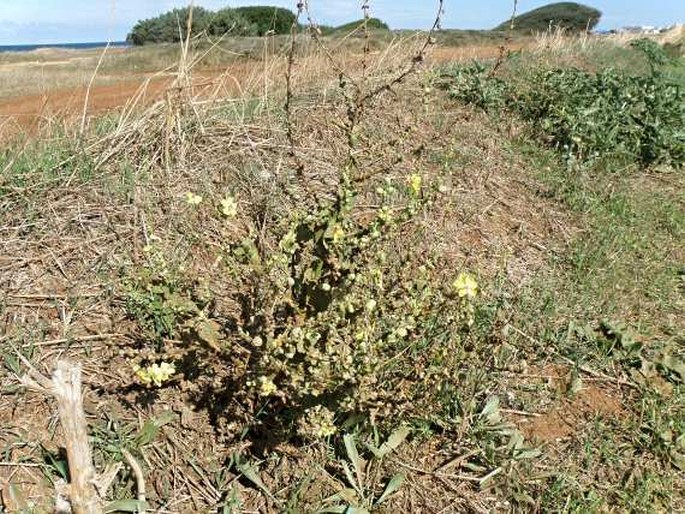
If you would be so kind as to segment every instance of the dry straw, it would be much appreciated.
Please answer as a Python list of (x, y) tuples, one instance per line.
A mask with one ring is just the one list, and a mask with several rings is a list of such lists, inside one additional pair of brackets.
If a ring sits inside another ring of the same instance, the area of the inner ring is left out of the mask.
[[(49, 255), (27, 256), (8, 265), (7, 272), (50, 257), (64, 276), (70, 276), (71, 270), (60, 262), (60, 257), (83, 252), (82, 262), (88, 262), (95, 253), (101, 260), (110, 260), (123, 245), (135, 259), (154, 236), (163, 236), (166, 230), (182, 230), (172, 218), (178, 207), (173, 201), (187, 191), (206, 188), (216, 196), (227, 181), (245, 198), (244, 207), (262, 232), (259, 243), (265, 247), (276, 243), (268, 238), (268, 223), (276, 223), (303, 202), (319, 203), (335, 200), (342, 183), (363, 184), (378, 175), (405, 172), (399, 166), (403, 159), (420, 151), (423, 142), (401, 141), (395, 135), (404, 131), (401, 116), (375, 116), (393, 102), (395, 89), (420, 73), (440, 24), (445, 3), (440, 0), (433, 27), (424, 36), (393, 39), (381, 50), (373, 51), (368, 23), (371, 3), (365, 3), (361, 54), (354, 38), (327, 40), (319, 35), (306, 1), (298, 5), (298, 21), (305, 14), (310, 22), (301, 34), (294, 23), (288, 44), (267, 53), (274, 36), (266, 36), (263, 65), (247, 67), (239, 63), (226, 69), (211, 88), (199, 88), (192, 75), (202, 56), (194, 53), (190, 18), (174, 79), (163, 98), (147, 106), (143, 103), (149, 80), (122, 110), (111, 131), (103, 136), (88, 132), (78, 155), (70, 155), (55, 166), (58, 171), (84, 153), (92, 158), (94, 175), (103, 181), (116, 177), (127, 163), (135, 169), (129, 205), (116, 205), (104, 196), (84, 189), (74, 198), (78, 171), (54, 178), (54, 194), (70, 193), (50, 202), (86, 202), (96, 223), (81, 217), (81, 206), (75, 224), (94, 228), (70, 247), (62, 245)], [(67, 495), (74, 512), (93, 512), (97, 489), (93, 488), (94, 471), (87, 443), (87, 431), (80, 403), (80, 368), (59, 364), (55, 377), (72, 385), (72, 396), (61, 394), (59, 387), (42, 380), (44, 390), (52, 391), (68, 408), (59, 407), (60, 418), (72, 440), (67, 442), (69, 458), (75, 488)], [(75, 225), (58, 217), (72, 211), (69, 205), (58, 205), (51, 215), (64, 230)], [(224, 235), (208, 219), (203, 226), (209, 244), (214, 244), (214, 236)], [(387, 140), (392, 140), (403, 156), (387, 155)], [(129, 462), (139, 482), (139, 493), (145, 495), (139, 467)], [(79, 131), (88, 129), (82, 116)], [(375, 132), (376, 138), (359, 136)], [(148, 177), (144, 185), (140, 178), (144, 173)], [(26, 195), (28, 187), (16, 193)]]

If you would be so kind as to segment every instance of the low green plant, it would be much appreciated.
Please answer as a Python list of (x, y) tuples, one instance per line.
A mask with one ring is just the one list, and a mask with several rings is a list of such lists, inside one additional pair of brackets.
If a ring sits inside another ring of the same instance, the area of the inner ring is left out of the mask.
[(388, 479), (379, 495), (375, 494), (373, 484), (368, 479), (370, 465), (378, 462), (389, 453), (401, 445), (409, 434), (409, 430), (404, 426), (394, 431), (380, 449), (375, 449), (369, 462), (360, 456), (358, 445), (358, 438), (351, 434), (346, 434), (343, 438), (346, 458), (338, 461), (342, 468), (347, 486), (325, 501), (332, 504), (319, 512), (334, 513), (343, 513), (354, 512), (360, 514), (367, 514), (382, 506), (386, 501), (402, 487), (406, 477), (403, 473), (397, 473)]
[[(411, 175), (403, 185), (388, 181), (376, 191), (378, 206), (372, 218), (359, 219), (356, 208), (359, 198), (350, 181), (345, 180), (335, 200), (309, 213), (294, 213), (277, 246), (265, 247), (256, 236), (228, 242), (219, 260), (223, 275), (230, 281), (233, 304), (241, 306), (238, 312), (219, 312), (213, 307), (211, 288), (201, 291), (202, 280), (189, 279), (168, 263), (162, 252), (153, 245), (146, 249), (147, 264), (126, 282), (126, 308), (151, 340), (180, 338), (202, 343), (213, 358), (231, 364), (232, 394), (249, 413), (254, 409), (288, 413), (285, 419), (295, 416), (300, 436), (326, 437), (336, 433), (336, 421), (361, 411), (379, 423), (393, 415), (418, 416), (431, 407), (431, 391), (438, 391), (460, 353), (460, 332), (473, 322), (473, 301), (479, 289), (474, 279), (465, 274), (453, 277), (451, 285), (441, 287), (433, 282), (434, 266), (429, 262), (416, 266), (409, 252), (391, 252), (388, 244), (399, 237), (400, 231), (423, 207), (431, 193), (419, 175)], [(228, 222), (237, 215), (238, 204), (231, 197), (208, 208)], [(199, 195), (189, 194), (185, 201), (198, 209), (207, 205)], [(412, 378), (421, 367), (421, 382)]]
[(647, 61), (650, 67), (651, 73), (653, 76), (658, 74), (661, 67), (667, 65), (671, 60), (665, 48), (652, 39), (646, 38), (643, 38), (632, 41), (630, 47), (637, 50), (643, 54)]
[(566, 158), (588, 162), (610, 159), (647, 166), (654, 164), (670, 164), (681, 167), (685, 162), (685, 93), (679, 85), (658, 72), (658, 67), (666, 63), (660, 47), (638, 41), (635, 46), (647, 56), (653, 72), (647, 76), (636, 76), (610, 69), (594, 73), (576, 69), (539, 69), (521, 76), (508, 78), (493, 75), (486, 66), (478, 63), (456, 69), (450, 82), (450, 92), (455, 99), (492, 113), (514, 114), (529, 124), (530, 129), (542, 142), (555, 148)]
[(125, 307), (129, 315), (136, 320), (148, 339), (159, 344), (163, 339), (172, 337), (190, 329), (189, 322), (201, 316), (204, 308), (208, 306), (210, 299), (206, 290), (203, 291), (199, 284), (188, 280), (183, 274), (183, 270), (170, 265), (164, 253), (153, 243), (144, 248), (146, 263), (134, 274), (126, 277), (123, 283), (125, 291)]

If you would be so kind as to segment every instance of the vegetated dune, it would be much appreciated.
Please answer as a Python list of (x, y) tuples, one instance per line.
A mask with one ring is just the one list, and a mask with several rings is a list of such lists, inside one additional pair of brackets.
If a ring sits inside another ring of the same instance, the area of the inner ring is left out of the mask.
[[(600, 20), (602, 13), (597, 9), (584, 5), (572, 2), (560, 2), (550, 4), (516, 16), (514, 20), (514, 30), (528, 33), (543, 32), (560, 28), (572, 32), (580, 32), (592, 29)], [(510, 28), (511, 20), (499, 24), (494, 30), (506, 30)]]
[[(252, 223), (252, 208), (265, 200), (280, 215), (267, 217), (276, 223), (307, 200), (303, 191), (289, 198), (297, 158), (306, 160), (306, 179), (324, 199), (336, 185), (332, 179), (345, 161), (346, 136), (338, 127), (344, 113), (331, 91), (307, 91), (297, 98), (295, 125), (298, 130), (298, 154), (291, 156), (281, 113), (261, 107), (260, 116), (250, 116), (250, 102), (239, 103), (233, 112), (229, 98), (213, 106), (193, 97), (189, 103), (160, 104), (133, 121), (129, 129), (105, 138), (91, 149), (98, 173), (82, 172), (78, 163), (64, 173), (60, 162), (53, 181), (43, 191), (33, 166), (23, 186), (12, 190), (29, 208), (31, 223), (24, 228), (27, 213), (16, 210), (1, 214), (7, 236), (0, 245), (0, 275), (9, 306), (2, 331), (14, 335), (42, 323), (36, 354), (68, 340), (64, 356), (86, 363), (88, 398), (94, 427), (108, 441), (113, 430), (98, 421), (102, 415), (117, 416), (116, 427), (136, 439), (138, 406), (148, 392), (138, 384), (130, 361), (149, 354), (149, 348), (139, 347), (137, 331), (118, 300), (113, 301), (106, 283), (146, 262), (145, 237), (162, 249), (171, 262), (182, 248), (188, 250), (187, 273), (200, 272), (224, 293), (217, 295), (217, 309), (233, 309), (224, 273), (213, 265), (220, 244), (247, 236), (242, 229)], [(489, 280), (499, 274), (496, 255), (508, 258), (507, 279), (522, 286), (544, 262), (544, 253), (530, 241), (543, 241), (551, 250), (556, 244), (547, 235), (573, 232), (572, 222), (548, 200), (535, 194), (535, 187), (522, 179), (525, 161), (511, 158), (498, 142), (501, 136), (480, 117), (454, 105), (440, 89), (427, 93), (426, 74), (408, 77), (401, 87), (375, 101), (362, 128), (372, 146), (361, 156), (370, 175), (367, 195), (391, 179), (403, 189), (408, 175), (420, 170), (426, 194), (440, 194), (429, 215), (398, 226), (397, 242), (387, 246), (388, 255), (406, 254), (402, 269), (417, 270), (433, 258), (446, 284), (466, 261), (470, 269), (482, 262), (481, 280)], [(154, 391), (140, 415), (153, 420), (155, 442), (141, 443), (150, 503), (161, 506), (173, 500), (177, 512), (208, 512), (222, 501), (222, 492), (201, 477), (221, 472), (225, 459), (243, 443), (230, 443), (236, 419), (227, 418), (220, 397), (202, 407), (195, 392), (206, 380), (200, 378)], [(32, 393), (17, 400), (7, 395), (0, 397), (0, 424), (52, 449), (54, 439), (50, 432), (51, 405)], [(318, 447), (303, 450), (292, 448), (266, 481), (274, 492), (312, 477), (328, 498), (339, 489), (317, 463), (322, 456)], [(407, 480), (431, 493), (413, 501), (421, 512), (430, 508), (467, 510), (474, 501), (494, 507), (494, 500), (474, 498), (475, 490), (455, 495), (460, 479), (448, 477), (439, 483), (423, 472), (408, 470)], [(404, 461), (413, 462), (413, 455), (424, 454), (422, 466), (439, 467), (444, 457), (430, 447), (462, 451), (443, 437), (427, 442), (411, 441), (396, 454)], [(24, 467), (11, 480), (21, 480), (23, 497), (40, 505), (51, 497), (51, 485)], [(227, 186), (235, 190), (241, 206), (234, 221), (218, 218), (213, 202), (225, 197)], [(244, 509), (260, 506), (262, 494), (236, 481)], [(132, 183), (126, 174), (131, 162), (141, 171), (150, 158), (156, 163)], [(184, 199), (188, 191), (201, 192), (205, 199), (196, 209), (190, 209)], [(319, 511), (317, 494), (307, 494), (301, 500), (303, 511)], [(34, 459), (33, 447), (12, 448), (11, 458)], [(63, 301), (69, 305), (67, 326), (51, 304)], [(404, 511), (405, 496), (387, 499), (391, 512)], [(211, 238), (211, 244), (185, 240), (192, 233)], [(373, 204), (362, 204), (354, 216), (367, 217)], [(394, 462), (383, 462), (382, 475), (394, 474)], [(446, 343), (436, 339), (432, 346), (442, 356)], [(197, 485), (190, 496), (183, 492), (189, 482)], [(426, 347), (411, 361), (425, 359)], [(180, 471), (186, 479), (175, 482), (172, 477)], [(31, 327), (18, 321), (32, 316)], [(173, 457), (162, 445), (173, 445)], [(213, 357), (216, 367), (227, 361)], [(466, 369), (477, 370), (483, 366), (472, 364)], [(171, 159), (164, 164), (165, 147)], [(32, 210), (38, 197), (41, 209)], [(211, 382), (219, 383), (218, 376), (211, 374)], [(10, 408), (16, 402), (23, 408)]]

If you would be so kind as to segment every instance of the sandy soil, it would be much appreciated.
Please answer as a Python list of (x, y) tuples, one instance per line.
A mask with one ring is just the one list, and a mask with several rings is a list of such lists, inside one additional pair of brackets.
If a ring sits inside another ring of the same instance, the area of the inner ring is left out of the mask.
[[(56, 89), (43, 94), (33, 94), (0, 99), (0, 138), (21, 132), (33, 133), (42, 122), (52, 119), (63, 119), (82, 114), (84, 108), (87, 91), (85, 87), (65, 89)], [(99, 85), (91, 88), (88, 100), (88, 115), (98, 115), (121, 107), (135, 99), (142, 106), (162, 97), (165, 91), (174, 80), (171, 74), (164, 76), (152, 75), (153, 78), (137, 75), (127, 74), (122, 76), (121, 82), (109, 85)], [(243, 62), (226, 70), (217, 70), (203, 71), (194, 75), (194, 86), (201, 88), (207, 88), (218, 85), (224, 75), (228, 79), (224, 82), (232, 89), (236, 89), (236, 78), (240, 82), (255, 70), (255, 64)], [(431, 59), (438, 62), (449, 62), (457, 60), (470, 60), (476, 58), (495, 58), (502, 52), (497, 45), (450, 48), (438, 48), (433, 51)], [(52, 51), (50, 57), (58, 59), (51, 64), (63, 62), (63, 54)], [(25, 66), (27, 63), (9, 63), (2, 67)], [(68, 59), (80, 58), (69, 54)]]

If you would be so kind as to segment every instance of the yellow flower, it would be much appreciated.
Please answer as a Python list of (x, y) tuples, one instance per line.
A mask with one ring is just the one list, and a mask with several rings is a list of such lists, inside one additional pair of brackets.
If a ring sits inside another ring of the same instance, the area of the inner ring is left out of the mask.
[(221, 206), (221, 213), (228, 218), (232, 218), (236, 217), (238, 210), (238, 204), (236, 200), (232, 196), (228, 195), (220, 202)]
[(325, 407), (318, 405), (312, 408), (306, 409), (304, 417), (298, 421), (299, 427), (298, 431), (301, 436), (312, 439), (320, 439), (327, 438), (334, 435), (337, 431), (335, 423), (334, 413)]
[(476, 298), (478, 291), (478, 285), (476, 281), (469, 275), (465, 273), (460, 273), (456, 280), (454, 281), (453, 286), (459, 297), (464, 298)]
[[(384, 223), (389, 223), (392, 219), (393, 215), (390, 209), (386, 205), (379, 210), (378, 215), (378, 219)], [(375, 236), (380, 235), (377, 231), (375, 235), (372, 231), (372, 235)]]
[(420, 192), (422, 185), (422, 177), (418, 174), (413, 174), (409, 177), (408, 181), (411, 189), (414, 194), (414, 195), (418, 195)]
[(339, 244), (343, 239), (345, 235), (345, 233), (341, 225), (340, 224), (336, 224), (333, 230), (332, 238), (334, 244)]
[(161, 387), (163, 383), (169, 380), (176, 371), (174, 365), (166, 362), (163, 362), (159, 364), (155, 363), (145, 368), (141, 368), (137, 366), (134, 366), (134, 370), (141, 381), (145, 384), (153, 384), (157, 387)]
[(185, 200), (188, 205), (195, 206), (199, 205), (202, 202), (203, 198), (202, 196), (194, 194), (193, 192), (187, 192), (185, 195)]
[(258, 381), (260, 384), (259, 388), (259, 392), (260, 396), (270, 396), (278, 391), (277, 387), (271, 378), (265, 377), (259, 377)]

